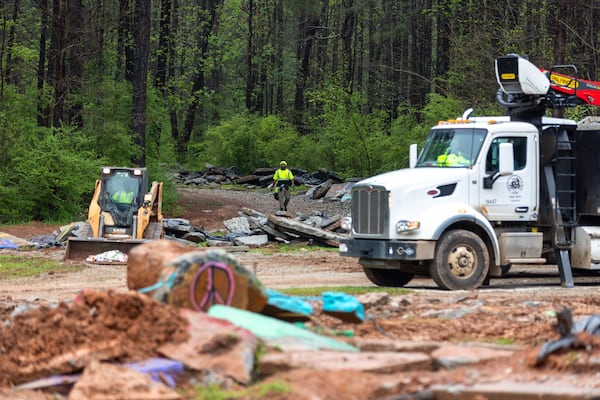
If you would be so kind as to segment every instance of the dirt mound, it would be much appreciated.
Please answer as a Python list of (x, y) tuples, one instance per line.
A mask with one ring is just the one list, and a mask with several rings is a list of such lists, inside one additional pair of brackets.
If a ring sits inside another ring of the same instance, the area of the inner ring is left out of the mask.
[(84, 290), (72, 304), (61, 303), (57, 308), (42, 307), (17, 314), (0, 325), (0, 336), (2, 340), (0, 351), (0, 386), (20, 383), (52, 374), (62, 374), (76, 372), (92, 360), (112, 360), (124, 362), (156, 356), (156, 348), (167, 342), (178, 343), (187, 339), (186, 322), (178, 313), (176, 308), (155, 302), (146, 296), (134, 292), (120, 293), (112, 291), (104, 292)]

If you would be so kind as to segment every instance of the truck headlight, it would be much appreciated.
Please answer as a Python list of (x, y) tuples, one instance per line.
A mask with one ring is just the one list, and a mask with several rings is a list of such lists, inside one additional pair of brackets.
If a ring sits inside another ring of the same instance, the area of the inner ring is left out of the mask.
[(420, 221), (415, 221), (401, 220), (396, 223), (396, 232), (400, 233), (401, 232), (405, 232), (419, 229), (420, 227)]
[(339, 252), (344, 253), (348, 252), (348, 248), (346, 244), (344, 243), (340, 243), (339, 246)]
[(347, 231), (350, 231), (352, 227), (352, 218), (348, 216), (343, 218), (342, 218), (340, 222), (340, 227), (343, 229)]

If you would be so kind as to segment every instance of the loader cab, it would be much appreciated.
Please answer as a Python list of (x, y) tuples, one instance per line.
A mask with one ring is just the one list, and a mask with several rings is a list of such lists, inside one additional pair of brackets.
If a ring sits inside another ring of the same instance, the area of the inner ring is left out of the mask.
[(101, 177), (101, 190), (99, 198), (99, 204), (102, 211), (102, 229), (104, 236), (119, 235), (132, 235), (134, 226), (133, 221), (143, 201), (143, 197), (147, 190), (148, 184), (148, 176), (145, 168), (121, 168), (103, 167)]

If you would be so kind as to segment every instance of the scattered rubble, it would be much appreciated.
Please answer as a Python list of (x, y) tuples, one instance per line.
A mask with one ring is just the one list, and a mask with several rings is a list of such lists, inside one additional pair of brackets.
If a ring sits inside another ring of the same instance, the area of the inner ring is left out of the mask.
[[(327, 314), (319, 301), (308, 299), (312, 307), (312, 316), (300, 324), (291, 325), (350, 346), (360, 351), (310, 350), (299, 345), (299, 341), (283, 341), (264, 347), (271, 339), (207, 314), (157, 302), (136, 292), (86, 291), (72, 301), (51, 308), (11, 304), (11, 291), (6, 290), (0, 300), (0, 379), (6, 379), (0, 386), (0, 399), (127, 398), (195, 398), (191, 385), (218, 385), (225, 389), (245, 389), (243, 398), (330, 399), (348, 398), (409, 399), (590, 399), (600, 397), (598, 340), (592, 328), (600, 300), (589, 290), (579, 297), (562, 289), (552, 290), (552, 294), (519, 289), (500, 294), (497, 289), (454, 293), (417, 289), (411, 293), (391, 296), (382, 292), (356, 296), (365, 311), (365, 322), (348, 322)], [(164, 263), (196, 249), (169, 239), (165, 248), (145, 253), (146, 266), (137, 273), (137, 288), (143, 288), (157, 282)], [(576, 345), (558, 349), (536, 364), (542, 346), (566, 335), (577, 335)], [(558, 331), (552, 329), (553, 322), (566, 306), (572, 310), (574, 323)], [(258, 392), (271, 384), (281, 387), (283, 381), (286, 387), (281, 394)], [(44, 282), (44, 290), (60, 277), (50, 274)], [(251, 313), (250, 321), (261, 321), (257, 326), (269, 332), (269, 327)], [(224, 316), (226, 307), (217, 306), (213, 311)], [(291, 240), (308, 240), (289, 231)], [(90, 266), (89, 270), (106, 271), (103, 266)], [(37, 373), (20, 376), (27, 368)], [(70, 369), (48, 370), (47, 365)], [(584, 335), (574, 327), (590, 329)], [(294, 267), (307, 269), (306, 261)], [(142, 369), (139, 363), (152, 365), (149, 369)]]

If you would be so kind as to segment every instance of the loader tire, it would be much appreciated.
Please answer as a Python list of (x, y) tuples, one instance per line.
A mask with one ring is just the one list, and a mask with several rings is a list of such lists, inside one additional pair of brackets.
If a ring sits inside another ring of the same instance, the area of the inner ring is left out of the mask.
[(158, 222), (152, 222), (154, 223), (149, 223), (149, 224), (144, 233), (144, 238), (150, 240), (158, 240), (162, 238), (162, 223)]
[(77, 236), (81, 238), (89, 238), (93, 237), (93, 231), (90, 223), (88, 222), (86, 222), (81, 229)]
[(457, 229), (444, 233), (439, 240), (436, 248), (434, 261), (430, 264), (430, 275), (439, 287), (443, 289), (456, 290), (469, 290), (474, 289), (482, 285), (488, 274), (490, 259), (488, 250), (482, 239), (474, 233), (466, 230)]

